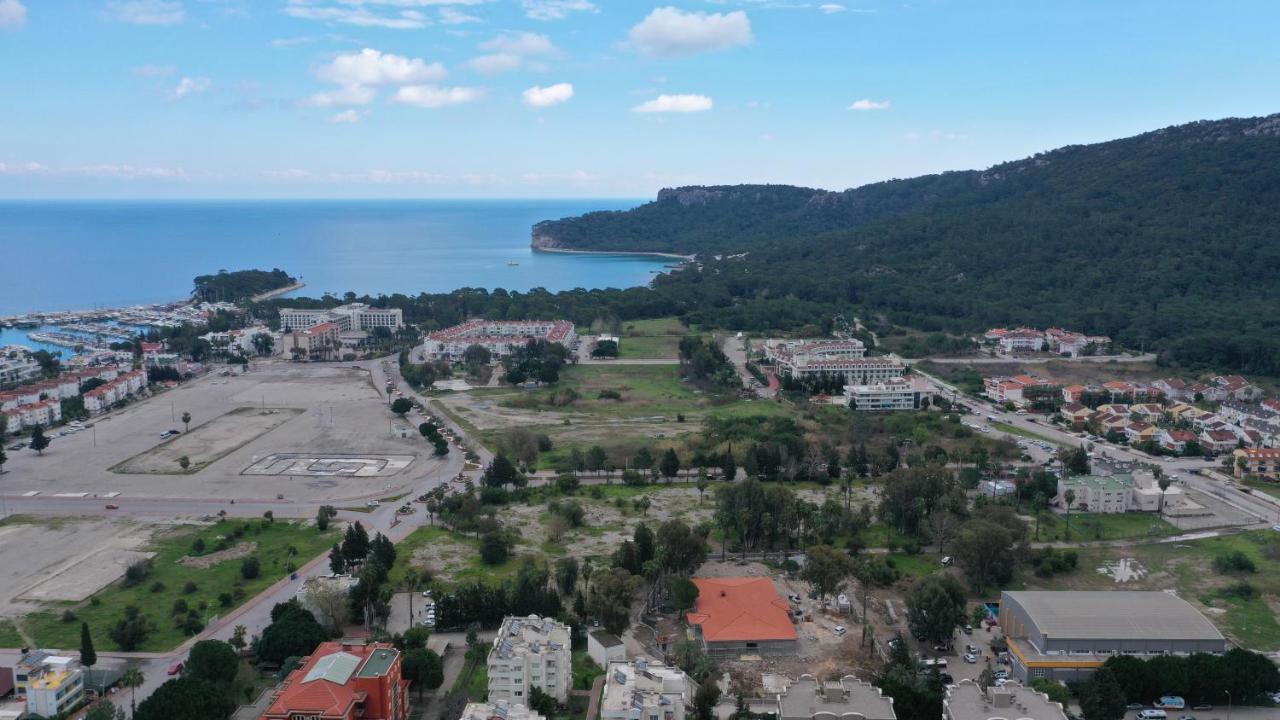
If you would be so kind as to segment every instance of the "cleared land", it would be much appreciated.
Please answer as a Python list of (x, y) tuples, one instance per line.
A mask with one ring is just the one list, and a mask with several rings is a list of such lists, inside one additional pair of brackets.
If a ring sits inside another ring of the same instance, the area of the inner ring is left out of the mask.
[[(302, 410), (289, 408), (259, 408), (245, 407), (235, 409), (180, 435), (160, 443), (153, 448), (131, 458), (111, 469), (116, 472), (146, 474), (176, 474), (193, 473), (266, 434), (302, 413)], [(191, 463), (186, 472), (180, 467), (179, 459), (186, 456)]]
[(383, 477), (396, 474), (408, 466), (414, 460), (413, 456), (370, 457), (354, 455), (309, 456), (292, 453), (278, 453), (269, 455), (246, 468), (243, 473), (247, 475), (295, 475), (317, 477), (347, 476), (352, 477)]
[[(394, 436), (387, 404), (373, 389), (368, 372), (345, 366), (264, 362), (247, 374), (228, 377), (207, 376), (93, 420), (93, 430), (55, 439), (42, 457), (29, 451), (11, 452), (5, 467), (6, 493), (37, 492), (44, 496), (69, 492), (103, 496), (117, 492), (122, 503), (140, 498), (245, 499), (282, 497), (293, 501), (326, 501), (340, 504), (365, 498), (375, 492), (385, 495), (405, 489), (416, 471), (430, 471), (430, 448), (416, 433), (406, 439)], [(376, 459), (417, 458), (396, 473), (364, 478), (359, 473), (246, 475), (241, 472), (269, 455), (321, 458), (352, 456)], [(179, 419), (185, 411), (193, 416), (191, 431), (162, 444), (158, 436), (166, 430), (184, 428)], [(177, 460), (187, 454), (195, 471), (183, 474)], [(193, 505), (191, 515), (198, 516), (206, 510)]]
[[(118, 649), (117, 643), (110, 638), (110, 631), (128, 606), (134, 606), (154, 623), (154, 629), (138, 649), (160, 651), (176, 647), (188, 636), (176, 626), (175, 604), (180, 601), (206, 619), (226, 614), (332, 544), (337, 534), (332, 530), (324, 533), (303, 524), (257, 520), (225, 520), (209, 526), (173, 528), (156, 533), (143, 549), (154, 554), (146, 578), (128, 587), (123, 579), (93, 594), (86, 602), (46, 603), (41, 610), (17, 621), (23, 633), (40, 647), (79, 647), (80, 622), (88, 622), (98, 650)], [(194, 553), (193, 545), (198, 537), (205, 543), (205, 554), (215, 553), (223, 541), (230, 547), (248, 543), (261, 568), (257, 578), (244, 578), (241, 573), (244, 552), (226, 553), (216, 557), (222, 561), (207, 565), (181, 562)]]

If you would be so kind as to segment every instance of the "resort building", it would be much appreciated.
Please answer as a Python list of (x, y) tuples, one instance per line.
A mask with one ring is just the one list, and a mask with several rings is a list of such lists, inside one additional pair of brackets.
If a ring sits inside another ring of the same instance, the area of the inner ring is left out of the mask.
[(487, 661), (488, 683), (488, 697), (490, 701), (500, 700), (512, 703), (527, 703), (532, 689), (536, 687), (562, 703), (567, 701), (572, 679), (571, 656), (571, 639), (569, 627), (552, 619), (532, 615), (525, 617), (510, 617), (505, 618), (489, 653)]
[(766, 339), (763, 345), (765, 357), (782, 367), (798, 362), (819, 359), (840, 359), (861, 358), (865, 356), (865, 346), (861, 341), (854, 339), (830, 339), (810, 340), (788, 339)]
[(790, 616), (790, 606), (780, 595), (769, 577), (733, 577), (727, 578), (692, 578), (699, 591), (694, 609), (687, 614), (687, 619), (704, 651), (709, 655), (720, 658), (736, 658), (742, 655), (794, 655), (797, 650), (797, 633)]
[(943, 702), (943, 720), (993, 720), (997, 718), (1017, 718), (1021, 720), (1068, 720), (1062, 705), (1049, 699), (1047, 695), (1017, 683), (1008, 683), (999, 687), (992, 685), (984, 689), (974, 681), (966, 679), (955, 685), (948, 686)]
[(845, 385), (844, 390), (845, 401), (851, 409), (858, 411), (884, 411), (921, 409), (922, 403), (934, 394), (932, 386), (921, 378), (907, 378), (899, 377), (868, 385)]
[(280, 309), (280, 328), (286, 332), (303, 330), (325, 323), (333, 323), (338, 326), (340, 332), (357, 331), (370, 331), (381, 326), (395, 331), (404, 327), (403, 310), (396, 308), (375, 308), (363, 303), (352, 303), (329, 309), (304, 309), (284, 308)]
[(492, 701), (484, 703), (468, 703), (463, 710), (460, 720), (547, 720), (544, 716), (530, 709), (526, 705), (519, 703), (508, 703), (504, 701)]
[(1247, 475), (1255, 475), (1267, 480), (1274, 481), (1280, 478), (1280, 448), (1244, 448), (1235, 450), (1234, 472), (1236, 478), (1242, 478)]
[(452, 360), (460, 359), (469, 346), (478, 345), (487, 349), (494, 358), (504, 357), (533, 340), (544, 340), (549, 343), (557, 343), (569, 348), (576, 346), (578, 338), (572, 323), (562, 320), (519, 320), (513, 321), (473, 320), (429, 334), (424, 342), (423, 349), (425, 357)]
[(332, 322), (325, 322), (310, 327), (304, 330), (285, 333), (283, 337), (284, 355), (295, 360), (314, 360), (319, 361), (335, 359), (341, 347), (339, 326)]
[(403, 720), (408, 717), (408, 682), (402, 678), (402, 655), (389, 643), (363, 643), (343, 641), (322, 643), (273, 693), (270, 704), (259, 720), (298, 720), (302, 718), (315, 718), (319, 720)]
[(839, 680), (820, 682), (812, 675), (806, 674), (775, 697), (776, 707), (766, 707), (774, 703), (753, 704), (753, 712), (762, 710), (776, 715), (778, 720), (896, 720), (892, 697), (884, 696), (880, 689), (851, 675), (846, 675)]
[(636, 658), (636, 661), (611, 663), (606, 667), (604, 688), (600, 702), (600, 720), (684, 720), (697, 692), (697, 685), (681, 669)]
[(1024, 683), (1036, 678), (1047, 677), (1065, 681), (1082, 679), (1114, 655), (1151, 656), (1202, 652), (1218, 654), (1226, 650), (1226, 639), (1204, 616), (1186, 601), (1172, 594), (1159, 591), (1004, 591), (1000, 597), (999, 623), (1008, 642), (1011, 659), (1011, 675)]

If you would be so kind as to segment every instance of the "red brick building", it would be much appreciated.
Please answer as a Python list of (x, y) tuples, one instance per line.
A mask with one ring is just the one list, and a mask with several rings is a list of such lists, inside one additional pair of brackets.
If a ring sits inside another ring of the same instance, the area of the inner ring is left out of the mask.
[(401, 720), (408, 717), (407, 691), (409, 683), (401, 677), (402, 661), (400, 653), (392, 645), (384, 643), (361, 644), (348, 641), (323, 643), (277, 688), (268, 709), (260, 716), (262, 720)]

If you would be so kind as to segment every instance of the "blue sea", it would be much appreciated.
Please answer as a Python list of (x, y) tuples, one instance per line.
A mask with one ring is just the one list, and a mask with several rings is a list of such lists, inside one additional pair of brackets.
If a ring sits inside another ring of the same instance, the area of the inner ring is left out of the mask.
[(464, 287), (503, 288), (511, 290), (626, 287), (646, 284), (668, 261), (652, 257), (571, 255), (532, 252), (529, 231), (536, 222), (597, 210), (630, 208), (642, 201), (598, 200), (505, 200), (501, 201), (70, 201), (0, 202), (0, 246), (4, 260), (0, 274), (0, 316), (35, 311), (87, 309), (169, 301), (188, 296), (194, 276), (224, 270), (281, 268), (306, 283), (303, 295), (441, 292)]

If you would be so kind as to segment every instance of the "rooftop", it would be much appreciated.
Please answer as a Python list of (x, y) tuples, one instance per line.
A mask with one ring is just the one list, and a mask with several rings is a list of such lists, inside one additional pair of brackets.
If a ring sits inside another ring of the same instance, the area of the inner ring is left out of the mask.
[(542, 618), (536, 614), (523, 617), (509, 616), (505, 618), (499, 631), (494, 640), (490, 656), (496, 655), (500, 658), (540, 653), (545, 649), (556, 650), (569, 647), (571, 640), (569, 627), (550, 618)]
[(1186, 601), (1172, 594), (1158, 591), (1005, 591), (1001, 602), (1008, 600), (1020, 605), (1046, 637), (1056, 639), (1119, 639), (1184, 640), (1223, 640), (1223, 635), (1198, 611)]
[(893, 699), (883, 695), (879, 689), (850, 675), (846, 675), (840, 680), (819, 683), (813, 676), (805, 674), (777, 697), (781, 720), (793, 718), (810, 718), (819, 713), (829, 713), (835, 717), (844, 717), (852, 713), (865, 720), (895, 720), (896, 716), (893, 707)]
[(684, 702), (691, 702), (694, 694), (693, 684), (681, 669), (658, 663), (652, 663), (642, 659), (625, 662), (610, 662), (606, 672), (606, 680), (601, 702), (602, 709), (616, 713), (629, 711), (635, 707), (642, 707), (646, 704), (657, 705), (671, 705), (678, 699)]
[(1011, 683), (999, 688), (991, 686), (985, 691), (971, 680), (965, 680), (948, 688), (944, 700), (944, 714), (950, 720), (991, 720), (1016, 717), (1020, 720), (1066, 720), (1064, 709), (1060, 704), (1050, 701), (1047, 696), (1019, 684)]
[(701, 626), (703, 637), (709, 642), (776, 640), (791, 640), (798, 636), (790, 618), (788, 604), (778, 593), (771, 579), (766, 577), (739, 577), (735, 578), (693, 578), (699, 594), (695, 607), (687, 616), (689, 623)]
[(490, 703), (468, 703), (463, 710), (460, 720), (546, 720), (543, 716), (519, 703), (508, 703), (504, 701), (497, 701)]
[(315, 714), (320, 716), (341, 715), (355, 703), (364, 701), (368, 695), (355, 680), (386, 675), (400, 655), (397, 650), (386, 644), (376, 643), (367, 645), (356, 642), (324, 642), (306, 659), (302, 666), (293, 671), (273, 696), (267, 714), (274, 716), (287, 716), (291, 713)]

